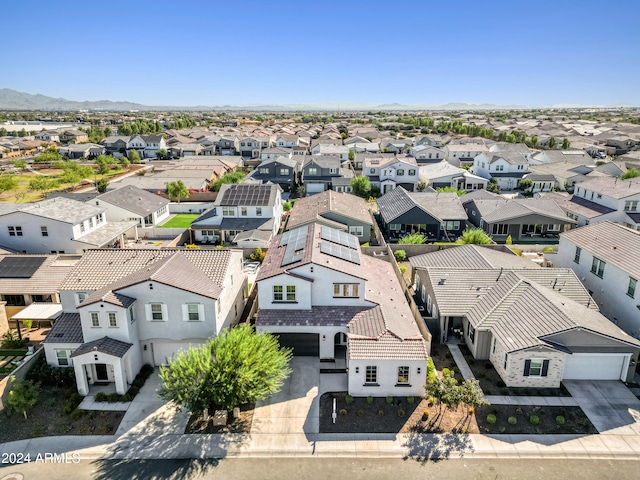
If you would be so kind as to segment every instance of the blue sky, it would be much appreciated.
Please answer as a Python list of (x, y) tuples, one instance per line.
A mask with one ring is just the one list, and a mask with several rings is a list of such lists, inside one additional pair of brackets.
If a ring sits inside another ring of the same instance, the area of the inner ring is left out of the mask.
[(0, 87), (76, 100), (126, 100), (151, 105), (289, 104), (333, 102), (431, 104), (462, 102), (530, 105), (534, 106), (558, 104), (607, 105), (623, 102), (640, 105), (640, 31), (637, 22), (640, 6), (638, 1), (547, 0), (369, 1), (215, 1), (193, 0), (119, 1), (16, 1), (3, 10), (2, 37), (3, 65), (0, 69)]

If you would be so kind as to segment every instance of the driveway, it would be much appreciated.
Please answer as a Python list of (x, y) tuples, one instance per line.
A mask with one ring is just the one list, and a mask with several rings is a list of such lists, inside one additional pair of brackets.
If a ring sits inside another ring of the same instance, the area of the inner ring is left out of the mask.
[(293, 357), (290, 363), (292, 372), (280, 391), (264, 400), (257, 402), (251, 428), (251, 433), (286, 434), (313, 434), (319, 432), (319, 401), (318, 392), (320, 364), (318, 357)]
[(621, 381), (607, 381), (568, 380), (563, 383), (571, 395), (600, 433), (631, 435), (640, 435), (640, 401)]

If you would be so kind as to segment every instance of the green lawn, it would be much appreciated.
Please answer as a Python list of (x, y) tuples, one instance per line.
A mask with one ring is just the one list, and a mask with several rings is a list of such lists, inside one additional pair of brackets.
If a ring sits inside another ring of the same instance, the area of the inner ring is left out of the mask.
[(191, 223), (200, 215), (197, 214), (177, 214), (167, 222), (158, 227), (161, 228), (186, 228), (190, 227)]

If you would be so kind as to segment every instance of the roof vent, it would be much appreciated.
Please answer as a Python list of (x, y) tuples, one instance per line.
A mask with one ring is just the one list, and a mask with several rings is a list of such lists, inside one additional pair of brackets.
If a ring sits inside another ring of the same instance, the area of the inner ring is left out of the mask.
[(443, 277), (438, 283), (438, 285), (445, 285), (446, 281), (445, 277), (444, 279)]

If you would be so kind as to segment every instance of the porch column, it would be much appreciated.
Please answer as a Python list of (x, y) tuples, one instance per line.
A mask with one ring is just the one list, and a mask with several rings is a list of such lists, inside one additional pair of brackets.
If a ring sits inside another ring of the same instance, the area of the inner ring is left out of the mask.
[(114, 376), (116, 392), (121, 395), (125, 395), (128, 389), (126, 379), (126, 374), (123, 359), (119, 358), (113, 365), (114, 371)]
[(78, 393), (85, 396), (88, 394), (89, 388), (85, 367), (85, 364), (81, 364), (77, 360), (73, 362), (73, 366), (77, 385)]

